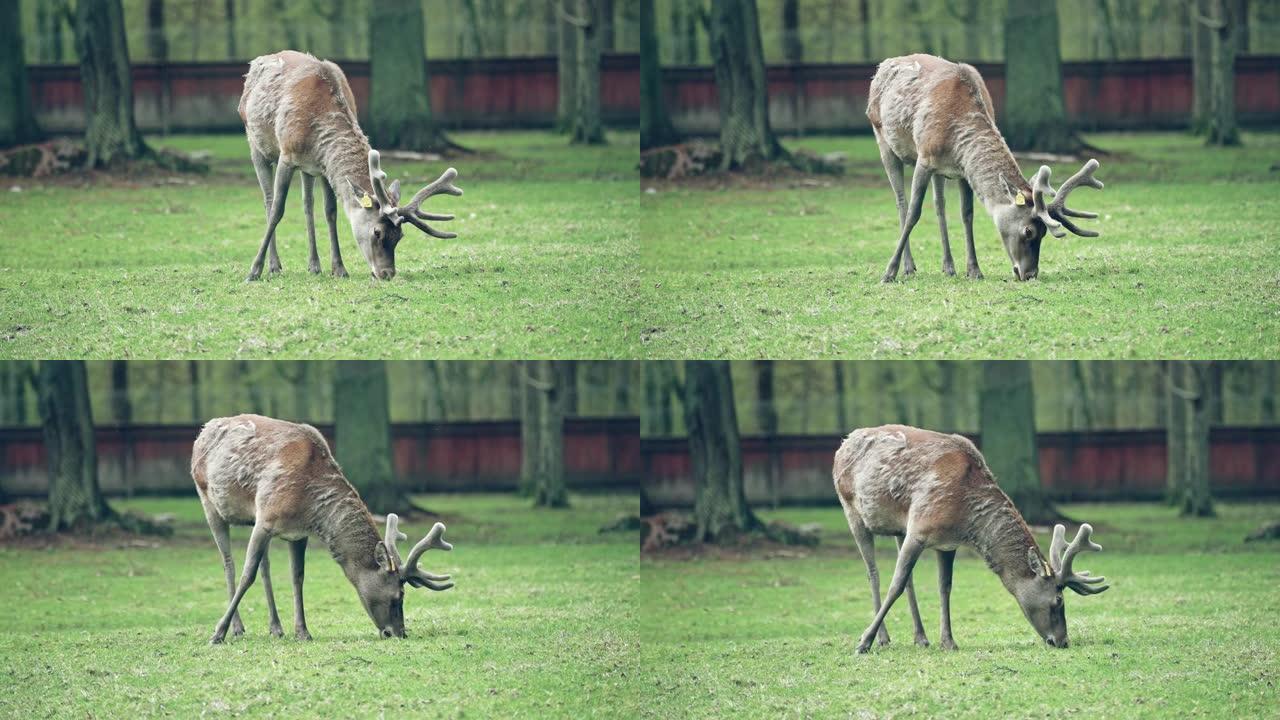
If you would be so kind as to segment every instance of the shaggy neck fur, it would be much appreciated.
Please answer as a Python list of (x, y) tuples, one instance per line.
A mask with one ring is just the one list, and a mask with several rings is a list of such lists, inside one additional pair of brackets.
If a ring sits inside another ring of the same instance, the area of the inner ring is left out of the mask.
[(994, 483), (986, 492), (975, 492), (969, 497), (970, 542), (984, 558), (991, 570), (999, 576), (1006, 587), (1011, 590), (1016, 582), (1034, 576), (1027, 560), (1027, 548), (1033, 548), (1047, 568), (1048, 564), (1044, 559), (1030, 530), (1012, 502)]
[(376, 566), (375, 547), (381, 540), (369, 512), (354, 488), (342, 476), (335, 476), (330, 484), (332, 489), (317, 494), (314, 500), (312, 525), (314, 533), (327, 545), (335, 561), (343, 568), (349, 579), (353, 579), (353, 572)]
[(317, 150), (317, 158), (323, 169), (325, 177), (344, 207), (359, 207), (359, 201), (351, 189), (352, 183), (373, 197), (373, 192), (368, 169), (368, 155), (371, 146), (357, 124), (351, 118), (341, 118), (338, 113), (333, 113), (334, 122), (317, 124), (315, 143)]
[(957, 127), (964, 129), (963, 137), (958, 137), (953, 145), (956, 155), (956, 160), (965, 178), (989, 213), (993, 213), (995, 206), (1011, 204), (1016, 193), (1023, 192), (1029, 202), (1031, 198), (1031, 188), (1022, 175), (1016, 161), (1000, 133), (987, 117), (980, 113), (973, 113), (973, 123), (957, 123)]

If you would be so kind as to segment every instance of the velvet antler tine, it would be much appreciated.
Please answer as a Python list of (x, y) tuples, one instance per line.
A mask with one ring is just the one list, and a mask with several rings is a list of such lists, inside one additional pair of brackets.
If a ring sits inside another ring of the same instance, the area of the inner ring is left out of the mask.
[(1092, 541), (1091, 537), (1093, 529), (1088, 523), (1081, 525), (1076, 537), (1065, 550), (1062, 557), (1061, 564), (1057, 569), (1057, 579), (1059, 587), (1067, 587), (1079, 594), (1086, 595), (1095, 594), (1105, 591), (1109, 586), (1094, 587), (1105, 580), (1104, 576), (1094, 577), (1083, 571), (1079, 574), (1073, 573), (1073, 560), (1082, 551), (1100, 552), (1102, 547)]
[(1050, 561), (1052, 566), (1055, 570), (1061, 568), (1063, 553), (1067, 546), (1065, 539), (1065, 525), (1058, 524), (1054, 527), (1050, 549)]
[(442, 523), (436, 522), (426, 536), (415, 545), (401, 571), (401, 576), (406, 583), (418, 588), (425, 587), (436, 591), (446, 590), (454, 586), (449, 575), (436, 575), (419, 569), (417, 565), (420, 557), (428, 549), (452, 550), (452, 545), (442, 538), (446, 528)]
[(398, 527), (399, 517), (394, 513), (388, 513), (386, 520), (386, 528), (384, 536), (384, 543), (387, 547), (388, 552), (390, 556), (398, 566), (402, 565), (397, 546), (397, 541), (407, 539), (407, 535), (399, 531)]
[(455, 216), (452, 214), (440, 214), (423, 212), (419, 210), (415, 213), (416, 217), (423, 220), (442, 221), (446, 221), (453, 220)]
[(456, 233), (436, 230), (428, 225), (413, 214), (402, 214), (401, 217), (404, 221), (416, 227), (431, 236), (443, 239), (450, 239), (458, 237)]
[(1047, 209), (1049, 215), (1062, 222), (1063, 226), (1077, 235), (1085, 237), (1096, 237), (1100, 234), (1095, 231), (1083, 230), (1065, 218), (1070, 217), (1086, 219), (1094, 219), (1098, 217), (1096, 213), (1074, 210), (1065, 206), (1068, 195), (1077, 187), (1083, 184), (1100, 190), (1104, 188), (1104, 184), (1094, 176), (1094, 172), (1099, 168), (1100, 164), (1096, 159), (1090, 159), (1083, 167), (1060, 186), (1052, 202)]
[(440, 177), (417, 192), (399, 211), (401, 218), (431, 236), (444, 239), (454, 238), (457, 234), (434, 230), (425, 221), (445, 221), (453, 219), (454, 215), (436, 214), (423, 212), (419, 209), (422, 202), (433, 195), (446, 194), (457, 196), (463, 195), (463, 191), (451, 183), (458, 176), (455, 168), (449, 167)]
[(1036, 215), (1044, 224), (1049, 231), (1056, 237), (1064, 237), (1066, 233), (1061, 228), (1061, 223), (1050, 214), (1049, 209), (1051, 207), (1046, 199), (1046, 194), (1050, 197), (1054, 196), (1054, 192), (1049, 183), (1051, 172), (1050, 167), (1042, 165), (1032, 180), (1033, 196), (1033, 205)]
[(371, 149), (368, 154), (368, 163), (371, 182), (379, 203), (382, 208), (390, 208), (392, 204), (389, 199), (389, 195), (384, 184), (387, 176), (380, 168), (380, 155), (378, 151)]

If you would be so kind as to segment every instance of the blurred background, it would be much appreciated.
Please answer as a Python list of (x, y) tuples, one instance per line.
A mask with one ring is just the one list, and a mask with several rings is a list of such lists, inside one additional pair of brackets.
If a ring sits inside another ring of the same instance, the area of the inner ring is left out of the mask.
[(653, 362), (646, 364), (642, 440), (644, 502), (653, 509), (692, 507), (705, 502), (736, 509), (729, 516), (740, 522), (742, 508), (800, 504), (836, 505), (831, 476), (832, 458), (843, 437), (855, 428), (897, 423), (962, 434), (977, 442), (1000, 484), (1032, 523), (1053, 518), (1057, 501), (1168, 499), (1188, 514), (1212, 514), (1213, 498), (1275, 496), (1280, 486), (1280, 362), (1091, 361), (756, 361), (717, 363)]
[(605, 491), (633, 493), (639, 475), (638, 404), (639, 364), (627, 362), (367, 361), (336, 362), (240, 361), (0, 361), (0, 499), (49, 499), (57, 515), (59, 483), (74, 490), (63, 521), (68, 527), (92, 518), (106, 498), (147, 494), (195, 495), (189, 471), (191, 446), (205, 420), (248, 412), (312, 424), (324, 433), (348, 476), (376, 513), (392, 511), (411, 493), (478, 492), (522, 493), (541, 505), (558, 506), (568, 503), (569, 492)]

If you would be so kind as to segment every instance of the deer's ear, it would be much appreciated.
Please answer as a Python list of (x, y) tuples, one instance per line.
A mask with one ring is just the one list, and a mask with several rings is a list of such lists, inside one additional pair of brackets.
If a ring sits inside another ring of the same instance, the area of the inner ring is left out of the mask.
[(1048, 574), (1046, 567), (1037, 549), (1033, 547), (1029, 547), (1027, 551), (1027, 560), (1032, 573), (1038, 576), (1044, 576)]
[(387, 572), (392, 572), (396, 570), (391, 559), (387, 548), (384, 543), (380, 542), (375, 544), (374, 555), (375, 561), (379, 568)]
[(346, 181), (348, 185), (353, 196), (360, 205), (366, 209), (370, 209), (374, 207), (376, 202), (372, 196), (368, 192), (357, 185), (348, 177)]
[(400, 199), (400, 183), (399, 179), (395, 179), (387, 189), (387, 192), (393, 206), (398, 206)]

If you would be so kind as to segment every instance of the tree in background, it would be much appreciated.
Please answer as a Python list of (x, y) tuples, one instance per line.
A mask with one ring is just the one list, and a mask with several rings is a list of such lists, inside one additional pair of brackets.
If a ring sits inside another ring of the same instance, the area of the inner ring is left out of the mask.
[(1029, 361), (983, 361), (983, 380), (980, 393), (980, 425), (982, 452), (997, 482), (1029, 523), (1042, 524), (1058, 520), (1060, 516), (1046, 495), (1040, 481), (1031, 367)]
[(1000, 127), (1009, 146), (1016, 150), (1032, 150), (1064, 154), (1077, 152), (1085, 147), (1067, 122), (1063, 93), (1057, 4), (1053, 2), (1014, 2), (1009, 4), (1004, 21), (1006, 94)]
[(642, 433), (652, 436), (667, 436), (674, 433), (674, 417), (671, 398), (680, 395), (682, 391), (677, 380), (674, 360), (651, 360), (645, 362), (642, 369), (645, 397), (644, 405), (641, 413)]
[(721, 169), (755, 169), (768, 162), (788, 157), (776, 137), (769, 123), (766, 79), (756, 0), (712, 0), (709, 22), (709, 38), (719, 101), (720, 141), (722, 156)]
[[(63, 37), (63, 25), (73, 22), (70, 10), (66, 4), (66, 0), (40, 0), (36, 5), (36, 26), (38, 35), (36, 41), (38, 62), (49, 64), (61, 64), (64, 56)], [(13, 27), (16, 32), (19, 25), (9, 25), (6, 21), (5, 28)]]
[(689, 439), (691, 468), (696, 487), (694, 514), (697, 527), (695, 542), (712, 542), (763, 527), (746, 501), (739, 432), (729, 363), (725, 361), (685, 361), (684, 414)]
[(370, 72), (369, 133), (375, 145), (382, 147), (436, 152), (459, 148), (448, 139), (431, 112), (430, 89), (425, 57), (424, 20), (421, 3), (395, 0), (374, 0), (370, 17)]
[[(600, 90), (600, 68), (601, 58), (599, 0), (577, 0), (575, 13), (571, 16), (561, 4), (560, 9), (564, 22), (573, 29), (575, 67), (572, 78), (573, 88), (571, 113), (568, 126), (572, 144), (603, 144), (605, 140), (601, 119)], [(567, 78), (561, 78), (560, 83), (566, 82)]]
[[(235, 0), (224, 0), (225, 41), (226, 45), (226, 56), (229, 60), (238, 58), (238, 54), (236, 38), (236, 15)], [(321, 16), (329, 21), (331, 27), (338, 25), (333, 17)]]
[(49, 530), (56, 531), (89, 526), (109, 520), (115, 515), (103, 497), (99, 486), (96, 445), (84, 361), (42, 361), (39, 366), (37, 381), (38, 403), (49, 467)]
[(640, 52), (641, 109), (640, 132), (640, 149), (672, 144), (680, 139), (672, 123), (666, 107), (662, 86), (661, 69), (659, 62), (659, 44), (656, 27), (655, 0), (640, 0), (640, 24), (639, 28)]
[(1167, 361), (1168, 421), (1166, 428), (1167, 458), (1167, 496), (1170, 503), (1178, 507), (1181, 515), (1203, 517), (1215, 515), (1209, 486), (1210, 418), (1214, 407), (1218, 402), (1212, 377), (1214, 370), (1212, 363), (1185, 361)]
[(86, 117), (85, 145), (88, 155), (86, 164), (89, 168), (109, 166), (118, 162), (154, 156), (138, 131), (134, 117), (132, 84), (121, 0), (77, 0), (75, 29), (76, 47), (79, 56)]
[(779, 418), (775, 401), (774, 363), (770, 360), (758, 360), (753, 362), (756, 373), (756, 418), (760, 434), (766, 439), (768, 458), (767, 482), (773, 507), (777, 508), (780, 503), (780, 489), (782, 472), (780, 451), (777, 445)]
[[(1235, 85), (1235, 65), (1237, 52), (1242, 42), (1238, 34), (1248, 11), (1242, 9), (1244, 4), (1227, 0), (1206, 0), (1197, 10), (1204, 10), (1204, 14), (1197, 12), (1194, 19), (1197, 26), (1202, 26), (1208, 30), (1207, 66), (1207, 79), (1203, 85), (1210, 95), (1207, 103), (1208, 117), (1203, 119), (1207, 145), (1230, 146), (1239, 145), (1240, 141), (1236, 118)], [(1201, 100), (1196, 100), (1196, 108), (1201, 109)], [(1197, 30), (1193, 30), (1193, 36), (1199, 34)]]
[(386, 369), (383, 361), (341, 361), (336, 364), (334, 376), (334, 430), (336, 437), (335, 456), (348, 478), (372, 511), (381, 514), (395, 512), (404, 514), (414, 509), (407, 495), (397, 483), (392, 466), (391, 432)]
[(576, 114), (577, 88), (578, 51), (576, 30), (565, 13), (561, 4), (565, 0), (546, 0), (555, 4), (557, 16), (556, 28), (557, 42), (557, 72), (558, 94), (557, 119), (556, 126), (559, 131), (567, 133), (571, 131)]
[(800, 28), (800, 11), (799, 0), (782, 0), (783, 56), (786, 62), (790, 64), (798, 64), (803, 62), (803, 46)]
[[(527, 397), (529, 415), (524, 422), (532, 421), (534, 437), (522, 452), (534, 451), (530, 456), (525, 456), (531, 464), (525, 484), (536, 506), (559, 508), (568, 506), (563, 447), (565, 384), (568, 366), (572, 361), (544, 361), (526, 361), (526, 381), (532, 397)], [(522, 478), (525, 470), (522, 462)], [(525, 436), (522, 429), (522, 443)]]
[(42, 135), (36, 121), (30, 95), (21, 29), (21, 4), (15, 0), (10, 0), (0, 5), (0, 147), (6, 147), (38, 141)]

